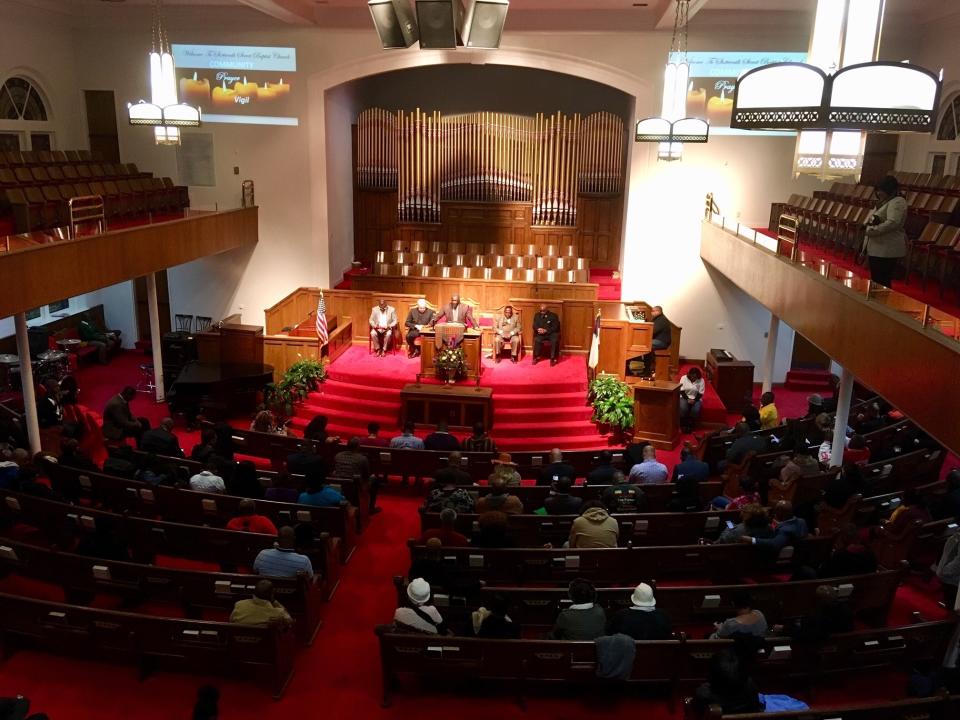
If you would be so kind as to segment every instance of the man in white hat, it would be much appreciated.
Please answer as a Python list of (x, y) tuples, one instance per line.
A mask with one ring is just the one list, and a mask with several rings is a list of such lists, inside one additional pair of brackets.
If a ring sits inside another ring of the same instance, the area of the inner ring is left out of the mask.
[(416, 578), (408, 584), (406, 591), (408, 606), (397, 608), (394, 615), (394, 623), (398, 626), (398, 630), (431, 634), (449, 634), (441, 615), (433, 605), (428, 604), (431, 598), (431, 585), (422, 578)]
[(636, 587), (631, 596), (631, 606), (620, 610), (611, 617), (606, 631), (610, 634), (623, 633), (637, 640), (660, 640), (669, 639), (673, 633), (670, 620), (666, 614), (656, 608), (656, 602), (652, 587), (644, 582)]

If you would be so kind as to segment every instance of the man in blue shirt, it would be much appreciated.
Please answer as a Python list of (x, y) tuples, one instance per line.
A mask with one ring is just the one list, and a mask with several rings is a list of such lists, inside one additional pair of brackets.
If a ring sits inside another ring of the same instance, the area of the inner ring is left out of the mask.
[(676, 483), (681, 480), (686, 480), (696, 482), (707, 482), (710, 473), (708, 464), (698, 459), (693, 449), (689, 447), (684, 447), (681, 452), (681, 462), (674, 467), (672, 482)]
[(277, 541), (273, 548), (260, 551), (255, 560), (253, 566), (254, 571), (258, 574), (273, 577), (293, 577), (302, 571), (309, 577), (313, 577), (314, 573), (311, 561), (307, 556), (295, 551), (295, 530), (289, 526), (280, 527)]
[(637, 484), (663, 484), (667, 482), (668, 472), (666, 466), (656, 460), (655, 449), (652, 445), (646, 445), (643, 450), (643, 461), (633, 466), (630, 471), (629, 476), (629, 482)]
[(781, 500), (774, 507), (773, 514), (776, 521), (773, 538), (760, 538), (745, 536), (740, 538), (741, 542), (754, 544), (779, 553), (784, 547), (793, 545), (808, 535), (808, 528), (805, 520), (795, 515), (793, 505), (789, 501)]
[(344, 500), (343, 495), (328, 485), (325, 474), (320, 473), (307, 474), (305, 491), (301, 493), (298, 499), (299, 504), (321, 507), (338, 507)]
[(402, 435), (392, 438), (389, 445), (390, 449), (411, 449), (420, 450), (424, 449), (424, 441), (414, 435), (415, 424), (411, 421), (407, 421), (404, 425)]

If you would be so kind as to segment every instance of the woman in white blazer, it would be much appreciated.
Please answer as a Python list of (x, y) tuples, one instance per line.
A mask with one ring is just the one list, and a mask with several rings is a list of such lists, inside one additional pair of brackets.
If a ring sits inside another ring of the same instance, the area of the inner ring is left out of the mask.
[(906, 235), (904, 227), (908, 211), (907, 201), (899, 195), (898, 181), (892, 176), (886, 176), (879, 181), (875, 187), (875, 195), (878, 203), (867, 222), (865, 229), (864, 249), (867, 256), (872, 280), (887, 287), (892, 285), (893, 275), (898, 263), (907, 253)]

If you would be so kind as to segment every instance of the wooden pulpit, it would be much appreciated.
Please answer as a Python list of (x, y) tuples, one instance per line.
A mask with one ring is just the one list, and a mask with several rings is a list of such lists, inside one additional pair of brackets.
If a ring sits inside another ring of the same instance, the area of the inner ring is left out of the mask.
[[(467, 378), (479, 382), (482, 371), (482, 339), (483, 333), (481, 329), (466, 329), (460, 345), (464, 350), (467, 367)], [(420, 377), (436, 377), (437, 373), (434, 365), (436, 353), (436, 332), (434, 328), (424, 328), (421, 332), (421, 362)]]
[(679, 438), (679, 382), (662, 380), (651, 382), (638, 382), (632, 385), (634, 392), (634, 442), (647, 441), (657, 449), (673, 449)]

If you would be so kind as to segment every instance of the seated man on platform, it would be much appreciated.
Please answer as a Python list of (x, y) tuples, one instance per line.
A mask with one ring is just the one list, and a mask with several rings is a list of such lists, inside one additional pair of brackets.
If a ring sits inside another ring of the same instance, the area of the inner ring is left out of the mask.
[(505, 344), (509, 344), (512, 362), (517, 364), (521, 340), (521, 329), (518, 316), (515, 315), (511, 304), (504, 307), (503, 314), (495, 319), (493, 328), (494, 332), (493, 341), (493, 352), (495, 364), (501, 361), (501, 354)]
[(377, 306), (373, 308), (369, 320), (371, 342), (373, 350), (378, 357), (383, 357), (386, 351), (390, 349), (394, 331), (398, 324), (396, 310), (388, 304), (385, 298), (381, 298)]
[(546, 303), (540, 303), (538, 311), (533, 318), (533, 331), (534, 331), (532, 364), (536, 365), (539, 360), (541, 350), (544, 342), (549, 342), (551, 351), (550, 360), (552, 366), (557, 364), (559, 353), (560, 329), (560, 321), (558, 316), (548, 308)]
[(648, 377), (654, 375), (655, 371), (655, 356), (656, 350), (665, 349), (669, 348), (672, 342), (671, 327), (671, 323), (663, 313), (662, 307), (658, 305), (651, 308), (651, 316), (653, 325), (651, 351), (644, 356), (644, 375)]
[(472, 309), (470, 305), (461, 304), (459, 294), (453, 294), (448, 304), (442, 307), (439, 313), (432, 320), (431, 325), (435, 325), (443, 322), (452, 323), (462, 323), (468, 328), (475, 328), (477, 325), (472, 315)]
[(421, 350), (415, 343), (423, 328), (433, 324), (436, 313), (426, 305), (426, 299), (419, 299), (415, 307), (410, 310), (404, 324), (407, 329), (406, 340), (408, 347), (408, 357), (412, 358), (421, 355)]

